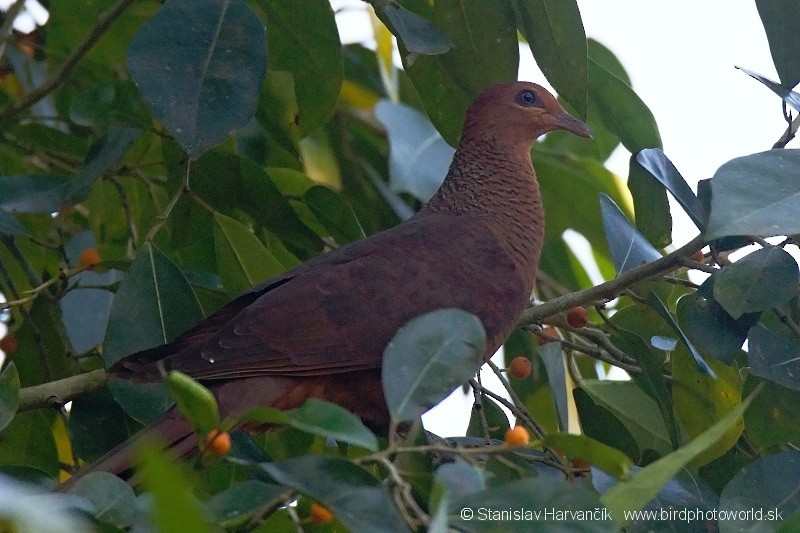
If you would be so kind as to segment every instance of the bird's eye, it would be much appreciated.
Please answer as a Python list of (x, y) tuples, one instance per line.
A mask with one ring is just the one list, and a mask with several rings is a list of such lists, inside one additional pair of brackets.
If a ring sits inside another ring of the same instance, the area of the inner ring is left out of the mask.
[(526, 89), (518, 93), (515, 99), (518, 104), (525, 107), (536, 107), (541, 105), (541, 101), (537, 93), (530, 89)]

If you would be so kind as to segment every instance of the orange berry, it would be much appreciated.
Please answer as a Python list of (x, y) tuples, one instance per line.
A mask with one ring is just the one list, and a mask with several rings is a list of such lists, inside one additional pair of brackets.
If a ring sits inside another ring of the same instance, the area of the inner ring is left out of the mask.
[(221, 431), (215, 429), (210, 431), (206, 436), (204, 440), (205, 448), (216, 455), (225, 455), (229, 453), (232, 447), (230, 433)]
[(0, 341), (0, 349), (7, 355), (12, 355), (18, 348), (19, 342), (15, 335), (10, 333), (3, 337)]
[(692, 260), (698, 262), (703, 262), (704, 258), (704, 254), (703, 254), (702, 250), (697, 250), (691, 257)]
[(101, 258), (99, 252), (94, 248), (88, 248), (81, 251), (78, 262), (80, 267), (92, 269), (101, 262)]
[(537, 336), (537, 341), (540, 346), (552, 341), (550, 338), (559, 338), (558, 332), (554, 327), (550, 326), (545, 326), (547, 327), (542, 328), (542, 334)]
[(588, 314), (586, 309), (583, 306), (573, 307), (573, 308), (569, 310), (566, 316), (567, 323), (571, 326), (575, 328), (583, 328), (588, 322)]
[(530, 360), (523, 356), (517, 356), (512, 360), (508, 370), (511, 375), (518, 379), (525, 379), (532, 373), (532, 364)]
[(320, 525), (324, 525), (329, 523), (334, 520), (334, 515), (330, 510), (323, 506), (315, 502), (312, 502), (309, 511), (309, 515), (312, 521)]
[(525, 446), (529, 444), (530, 438), (528, 431), (523, 426), (516, 426), (506, 431), (504, 439), (505, 443), (510, 446)]

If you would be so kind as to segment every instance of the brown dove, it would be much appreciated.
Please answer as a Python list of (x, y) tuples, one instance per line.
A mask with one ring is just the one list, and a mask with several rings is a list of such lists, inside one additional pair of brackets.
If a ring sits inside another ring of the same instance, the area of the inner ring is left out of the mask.
[[(444, 182), (429, 203), (408, 220), (392, 228), (324, 254), (271, 279), (237, 297), (171, 343), (125, 357), (109, 369), (110, 376), (140, 382), (160, 381), (163, 370), (178, 370), (204, 383), (216, 395), (223, 417), (257, 406), (271, 406), (281, 409), (295, 408), (311, 397), (337, 403), (359, 416), (369, 427), (384, 432), (390, 423), (381, 383), (382, 353), (395, 332), (413, 317), (442, 308), (458, 308), (476, 315), (483, 323), (488, 339), (485, 355), (487, 360), (510, 334), (530, 298), (544, 238), (544, 212), (530, 153), (533, 141), (552, 130), (566, 130), (583, 137), (591, 136), (590, 128), (567, 113), (546, 89), (530, 82), (512, 82), (491, 86), (480, 93), (468, 109), (460, 142)], [(168, 443), (179, 454), (191, 453), (197, 442), (187, 421), (173, 408), (146, 430)], [(131, 467), (131, 445), (125, 442), (72, 479), (94, 469), (122, 473)]]

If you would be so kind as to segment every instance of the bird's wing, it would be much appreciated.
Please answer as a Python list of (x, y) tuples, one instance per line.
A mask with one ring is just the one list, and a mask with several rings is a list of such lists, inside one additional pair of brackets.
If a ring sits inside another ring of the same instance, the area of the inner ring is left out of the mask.
[[(165, 368), (179, 370), (199, 379), (227, 379), (258, 375), (313, 376), (379, 367), (384, 348), (396, 331), (410, 319), (420, 314), (444, 307), (456, 307), (475, 313), (483, 320), (490, 338), (509, 311), (503, 307), (511, 300), (516, 308), (523, 305), (528, 296), (513, 265), (486, 227), (479, 223), (467, 223), (459, 217), (437, 214), (417, 218), (353, 244), (325, 254), (239, 297), (178, 339), (163, 362)], [(162, 355), (170, 351), (168, 345), (159, 349)]]

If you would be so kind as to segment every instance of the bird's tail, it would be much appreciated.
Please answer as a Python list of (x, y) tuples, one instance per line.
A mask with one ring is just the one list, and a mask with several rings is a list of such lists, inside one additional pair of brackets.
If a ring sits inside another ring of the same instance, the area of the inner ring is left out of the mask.
[(183, 457), (191, 454), (197, 447), (197, 440), (188, 421), (173, 407), (144, 430), (132, 438), (120, 444), (92, 463), (83, 467), (76, 472), (66, 481), (60, 484), (55, 490), (59, 492), (66, 492), (82, 478), (92, 472), (104, 471), (114, 474), (129, 480), (131, 484), (135, 485), (137, 481), (133, 477), (133, 468), (135, 464), (137, 448), (145, 441), (150, 441), (165, 444), (167, 449), (176, 457)]

